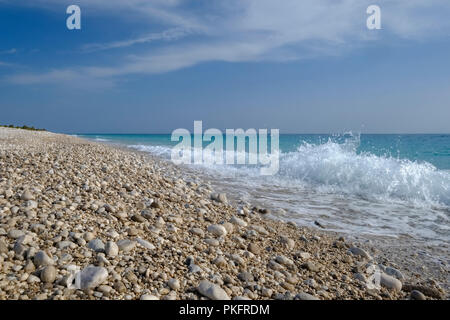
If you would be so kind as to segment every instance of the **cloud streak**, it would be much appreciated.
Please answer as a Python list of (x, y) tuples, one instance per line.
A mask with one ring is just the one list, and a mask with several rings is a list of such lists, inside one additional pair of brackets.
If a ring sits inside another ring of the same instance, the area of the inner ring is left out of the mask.
[(124, 48), (139, 44), (144, 44), (149, 43), (160, 40), (167, 41), (171, 41), (179, 39), (188, 35), (191, 33), (188, 29), (178, 28), (172, 28), (159, 33), (151, 33), (141, 37), (125, 40), (106, 43), (98, 43), (88, 44), (83, 46), (83, 51), (88, 52), (92, 52), (113, 49)]
[(13, 54), (17, 53), (17, 49), (16, 48), (12, 48), (8, 50), (0, 51), (0, 54), (5, 55)]

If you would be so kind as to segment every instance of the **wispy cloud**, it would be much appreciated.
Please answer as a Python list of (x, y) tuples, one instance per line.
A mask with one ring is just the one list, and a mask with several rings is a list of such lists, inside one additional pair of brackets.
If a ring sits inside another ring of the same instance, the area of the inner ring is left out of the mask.
[(13, 66), (9, 63), (8, 63), (0, 61), (0, 67), (8, 67)]
[(13, 54), (17, 53), (17, 49), (15, 48), (10, 48), (12, 49), (1, 51), (0, 50), (0, 54), (5, 54), (3, 55), (9, 54)]
[(116, 82), (112, 79), (101, 77), (97, 77), (84, 70), (79, 71), (70, 69), (57, 69), (42, 73), (27, 73), (15, 74), (7, 76), (3, 80), (13, 84), (24, 85), (33, 85), (52, 84), (56, 85), (69, 86), (72, 88), (94, 89), (103, 88), (109, 88), (114, 86)]
[(83, 46), (83, 51), (88, 52), (100, 51), (104, 50), (121, 48), (128, 47), (138, 44), (142, 44), (149, 43), (159, 40), (170, 41), (176, 40), (185, 36), (191, 33), (191, 31), (187, 29), (183, 28), (172, 28), (159, 33), (151, 33), (141, 37), (125, 40), (106, 43), (97, 43), (87, 44)]
[[(367, 40), (389, 38), (399, 38), (421, 40), (431, 37), (447, 37), (450, 33), (450, 2), (446, 0), (377, 0), (382, 10), (382, 30), (370, 33), (365, 27), (367, 6), (373, 4), (373, 0), (285, 0), (281, 1), (269, 0), (236, 0), (222, 1), (214, 0), (203, 2), (201, 9), (188, 0), (159, 0), (144, 2), (137, 0), (122, 1), (116, 0), (78, 0), (81, 7), (100, 8), (118, 17), (125, 12), (150, 18), (169, 28), (159, 33), (152, 33), (139, 37), (106, 43), (88, 44), (82, 48), (86, 51), (92, 52), (118, 48), (127, 48), (127, 53), (111, 65), (100, 65), (93, 67), (77, 66), (35, 74), (20, 74), (9, 76), (8, 80), (17, 84), (48, 83), (63, 83), (87, 80), (112, 83), (117, 78), (132, 74), (151, 74), (168, 72), (210, 61), (240, 62), (247, 61), (289, 61), (317, 55), (334, 55), (351, 46), (363, 46)], [(135, 45), (150, 43), (158, 40), (171, 40), (161, 42), (156, 49), (146, 52), (133, 50)], [(173, 41), (186, 36), (190, 32), (195, 32), (198, 37), (186, 42), (180, 43)], [(34, 5), (47, 6), (57, 0), (35, 0)]]

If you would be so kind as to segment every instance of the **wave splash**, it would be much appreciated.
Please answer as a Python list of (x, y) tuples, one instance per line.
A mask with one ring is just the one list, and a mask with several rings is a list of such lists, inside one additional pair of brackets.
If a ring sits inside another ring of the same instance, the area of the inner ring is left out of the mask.
[(426, 204), (450, 206), (450, 172), (439, 170), (431, 164), (426, 162), (420, 162), (386, 156), (378, 156), (367, 152), (358, 153), (358, 148), (360, 144), (360, 135), (351, 135), (342, 144), (331, 139), (319, 145), (304, 143), (294, 152), (285, 153), (280, 160), (280, 170), (279, 175), (290, 180), (304, 182), (327, 191), (340, 192), (357, 195), (366, 198), (373, 198), (380, 200), (398, 199), (419, 204)]
[[(321, 192), (349, 194), (358, 196), (368, 200), (387, 201), (406, 201), (416, 206), (450, 206), (450, 172), (438, 169), (430, 163), (414, 161), (387, 156), (380, 156), (365, 152), (357, 152), (360, 145), (360, 136), (351, 133), (333, 137), (319, 144), (314, 144), (303, 142), (296, 151), (280, 153), (280, 169), (276, 176), (270, 177), (259, 177), (259, 170), (253, 166), (204, 165), (207, 169), (211, 169), (223, 175), (233, 175), (233, 177), (252, 178), (252, 183), (257, 183), (260, 179), (275, 185), (287, 186), (292, 185), (313, 188)], [(168, 146), (133, 145), (132, 148), (154, 154), (169, 159), (172, 149)]]

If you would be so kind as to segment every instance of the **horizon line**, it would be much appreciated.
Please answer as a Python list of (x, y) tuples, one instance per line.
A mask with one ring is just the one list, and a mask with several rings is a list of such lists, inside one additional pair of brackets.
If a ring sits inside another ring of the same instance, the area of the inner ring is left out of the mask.
[[(75, 135), (171, 135), (171, 132), (167, 133), (163, 133), (159, 132), (151, 133), (146, 132), (140, 133), (75, 133), (77, 132), (69, 133), (65, 133), (61, 132), (62, 134)], [(363, 135), (450, 135), (450, 132), (447, 133), (443, 132), (436, 132), (426, 133), (422, 132), (412, 133), (391, 133), (357, 133)], [(326, 133), (308, 133), (304, 132), (300, 133), (294, 133), (290, 132), (288, 133), (280, 133), (280, 137), (282, 135), (330, 135), (337, 134), (344, 135), (349, 133), (338, 133), (334, 132)], [(57, 131), (53, 133), (58, 133)], [(53, 131), (48, 131), (51, 132)]]

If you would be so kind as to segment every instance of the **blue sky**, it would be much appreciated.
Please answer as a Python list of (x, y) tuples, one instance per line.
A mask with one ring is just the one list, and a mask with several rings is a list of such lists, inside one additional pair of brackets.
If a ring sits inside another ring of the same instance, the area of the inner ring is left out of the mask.
[[(177, 128), (192, 128), (194, 120), (203, 120), (205, 128), (279, 128), (282, 133), (318, 133), (354, 131), (373, 133), (450, 133), (450, 2), (446, 0), (284, 0), (221, 0), (152, 0), (83, 0), (75, 1), (47, 0), (22, 1), (0, 0), (0, 124), (27, 124), (59, 132), (88, 133), (168, 133)], [(382, 30), (368, 30), (366, 26), (366, 9), (371, 3), (381, 6)], [(66, 29), (66, 8), (72, 4), (80, 5), (82, 30)]]

